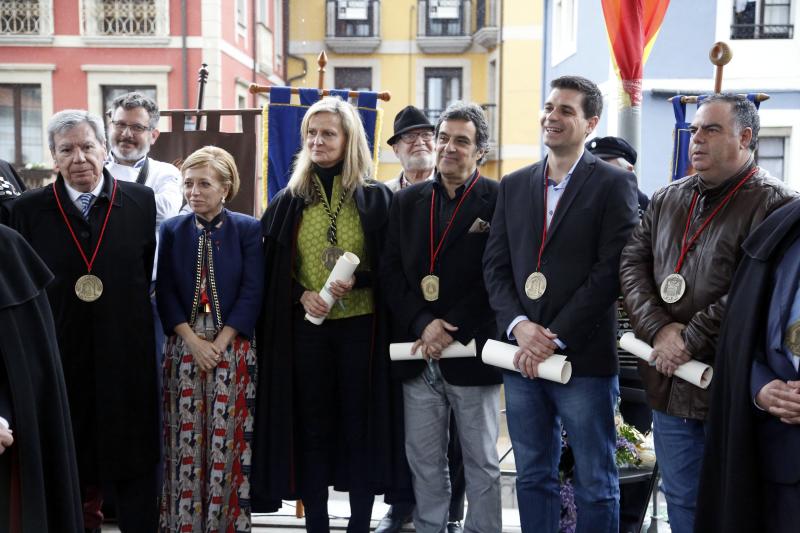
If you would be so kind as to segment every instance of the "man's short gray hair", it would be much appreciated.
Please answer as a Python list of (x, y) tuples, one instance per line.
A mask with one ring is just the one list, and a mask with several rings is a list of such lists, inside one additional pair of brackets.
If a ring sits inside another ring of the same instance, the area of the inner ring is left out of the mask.
[(69, 130), (82, 123), (88, 123), (94, 131), (96, 137), (101, 143), (105, 144), (106, 140), (104, 123), (101, 117), (85, 110), (71, 109), (67, 109), (59, 112), (53, 115), (49, 121), (47, 129), (49, 146), (52, 153), (55, 151), (55, 135)]
[(707, 96), (698, 106), (716, 102), (722, 102), (730, 104), (733, 114), (734, 122), (740, 131), (750, 127), (752, 134), (749, 149), (753, 152), (757, 146), (760, 127), (760, 120), (757, 107), (747, 97), (739, 94), (727, 93), (720, 93)]
[(141, 107), (145, 109), (149, 116), (149, 127), (153, 129), (157, 128), (160, 116), (160, 112), (156, 102), (142, 93), (133, 91), (119, 96), (112, 101), (111, 108), (107, 111), (110, 119), (117, 108), (121, 107), (126, 110), (136, 109)]
[(489, 125), (485, 113), (481, 107), (474, 103), (460, 101), (456, 101), (448, 106), (440, 116), (436, 124), (435, 133), (437, 137), (442, 123), (446, 120), (459, 120), (472, 122), (476, 129), (476, 136), (475, 141), (478, 149), (484, 152), (483, 156), (478, 160), (478, 164), (482, 163), (485, 159), (489, 145)]

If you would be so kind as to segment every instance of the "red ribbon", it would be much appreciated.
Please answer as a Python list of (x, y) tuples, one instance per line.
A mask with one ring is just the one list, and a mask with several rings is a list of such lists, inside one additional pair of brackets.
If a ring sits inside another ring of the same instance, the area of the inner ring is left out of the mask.
[(472, 183), (462, 195), (444, 231), (438, 244), (434, 251), (434, 217), (435, 195), (436, 191), (434, 186), (432, 193), (430, 211), (430, 274), (433, 274), (435, 262), (443, 244), (446, 236), (451, 228), (457, 213), (464, 201), (480, 178), (479, 171)]
[(686, 255), (689, 250), (694, 244), (698, 237), (716, 215), (745, 182), (757, 172), (758, 167), (754, 167), (751, 171), (738, 182), (727, 194), (720, 203), (692, 236), (687, 243), (687, 237), (693, 214), (699, 195), (697, 191), (694, 193), (690, 207), (684, 232), (683, 233), (681, 244), (681, 252), (674, 272), (679, 273)]
[[(541, 261), (546, 240), (547, 236), (548, 229), (547, 218), (547, 208), (548, 202), (547, 200), (548, 196), (547, 192), (548, 188), (548, 179), (546, 175), (543, 182), (544, 186), (543, 202), (544, 204), (543, 228), (541, 242), (538, 257), (536, 271), (538, 272), (540, 271)], [(554, 208), (554, 215), (557, 208), (558, 202), (556, 204), (556, 208)]]
[(105, 230), (109, 219), (117, 188), (117, 183), (115, 179), (111, 197), (109, 204), (107, 213), (95, 248), (91, 260), (88, 259), (78, 240), (74, 231), (66, 215), (58, 195), (55, 181), (53, 184), (53, 190), (59, 210), (68, 229), (87, 267), (87, 270), (90, 274), (94, 262), (102, 242)]

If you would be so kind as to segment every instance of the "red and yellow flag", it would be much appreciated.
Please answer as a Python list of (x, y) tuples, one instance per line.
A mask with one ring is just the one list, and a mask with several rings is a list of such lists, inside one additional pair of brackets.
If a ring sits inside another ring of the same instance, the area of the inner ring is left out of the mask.
[(601, 0), (612, 53), (616, 71), (622, 82), (623, 89), (630, 99), (630, 105), (637, 106), (641, 104), (641, 89), (644, 65), (660, 28), (669, 4), (669, 0)]

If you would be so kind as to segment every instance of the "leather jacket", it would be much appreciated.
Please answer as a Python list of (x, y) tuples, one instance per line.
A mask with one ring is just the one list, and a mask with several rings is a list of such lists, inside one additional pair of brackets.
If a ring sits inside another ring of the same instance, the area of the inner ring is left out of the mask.
[[(796, 194), (761, 168), (742, 185), (706, 227), (686, 254), (680, 272), (686, 281), (685, 294), (675, 303), (667, 304), (660, 297), (660, 283), (675, 270), (680, 255), (681, 243), (694, 193), (699, 194), (688, 230), (687, 242), (731, 190), (753, 168), (752, 163), (716, 187), (708, 187), (697, 174), (679, 180), (656, 192), (640, 226), (634, 231), (621, 256), (620, 277), (624, 300), (636, 336), (651, 346), (658, 331), (669, 323), (677, 322), (686, 326), (682, 333), (686, 348), (694, 359), (713, 365), (717, 337), (726, 306), (727, 294), (742, 255), (741, 244), (768, 214), (785, 203)], [(677, 417), (705, 420), (710, 400), (709, 392), (678, 378), (665, 376), (644, 361), (639, 361), (639, 369), (651, 407)]]

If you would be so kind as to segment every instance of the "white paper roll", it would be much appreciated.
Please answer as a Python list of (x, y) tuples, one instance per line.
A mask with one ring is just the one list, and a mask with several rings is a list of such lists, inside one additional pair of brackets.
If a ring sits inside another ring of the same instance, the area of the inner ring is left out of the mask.
[[(691, 360), (679, 366), (675, 371), (674, 375), (700, 388), (705, 389), (708, 387), (713, 377), (713, 367), (695, 360)], [(631, 332), (627, 332), (620, 338), (619, 343), (620, 347), (643, 360), (650, 362), (650, 358), (653, 351), (652, 347), (640, 340)]]
[[(442, 351), (442, 358), (453, 358), (474, 357), (477, 355), (476, 344), (473, 338), (466, 346), (456, 340), (448, 346)], [(389, 348), (390, 354), (390, 359), (393, 361), (418, 360), (423, 360), (420, 349), (415, 353), (411, 353), (412, 343), (407, 343), (392, 343)]]
[[(330, 308), (336, 302), (336, 298), (329, 292), (330, 285), (335, 281), (345, 281), (349, 280), (360, 263), (360, 259), (354, 254), (350, 252), (345, 252), (337, 261), (329, 276), (319, 294)], [(310, 322), (316, 325), (324, 323), (325, 317), (318, 318), (310, 316), (306, 313), (305, 318)]]
[[(514, 365), (514, 357), (519, 348), (518, 346), (493, 340), (488, 340), (484, 346), (481, 355), (483, 362), (487, 364), (514, 371), (519, 371)], [(567, 383), (571, 377), (571, 364), (567, 359), (565, 355), (555, 354), (540, 364), (538, 368), (539, 378), (563, 384)]]

